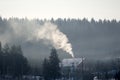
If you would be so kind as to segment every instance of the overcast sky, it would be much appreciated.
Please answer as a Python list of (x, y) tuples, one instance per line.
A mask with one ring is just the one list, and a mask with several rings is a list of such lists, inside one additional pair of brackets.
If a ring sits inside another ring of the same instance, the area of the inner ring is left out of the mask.
[(18, 18), (26, 17), (31, 19), (34, 18), (43, 18), (41, 19), (45, 18), (49, 19), (53, 17), (54, 18), (69, 18), (67, 17), (74, 18), (81, 18), (81, 19), (85, 17), (89, 19), (93, 17), (93, 18), (98, 19), (105, 19), (103, 18), (110, 19), (115, 19), (120, 20), (120, 0), (0, 0), (0, 16), (5, 17), (20, 17)]

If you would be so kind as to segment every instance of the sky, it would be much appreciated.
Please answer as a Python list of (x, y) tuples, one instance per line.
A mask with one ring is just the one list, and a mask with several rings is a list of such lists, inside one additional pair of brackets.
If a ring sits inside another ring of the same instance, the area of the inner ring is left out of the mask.
[(4, 17), (5, 18), (13, 17), (24, 18), (26, 17), (30, 19), (37, 18), (42, 19), (46, 18), (48, 19), (55, 18), (53, 19), (62, 18), (84, 18), (84, 17), (89, 19), (93, 18), (98, 19), (115, 19), (120, 20), (120, 0), (0, 0), (0, 16)]

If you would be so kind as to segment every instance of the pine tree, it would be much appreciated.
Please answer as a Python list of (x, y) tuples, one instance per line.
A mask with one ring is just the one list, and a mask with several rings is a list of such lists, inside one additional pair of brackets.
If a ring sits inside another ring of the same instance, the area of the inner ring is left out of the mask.
[(0, 43), (0, 76), (2, 72), (2, 50), (1, 41)]
[(60, 78), (61, 75), (60, 70), (59, 63), (60, 61), (58, 57), (56, 49), (53, 48), (51, 51), (49, 59), (46, 59), (45, 57), (43, 64), (43, 75), (45, 80), (54, 80)]
[(49, 80), (50, 76), (50, 72), (49, 63), (47, 59), (45, 57), (43, 64), (43, 75), (45, 80)]
[(56, 79), (60, 78), (61, 75), (60, 70), (59, 63), (60, 61), (58, 57), (56, 49), (53, 48), (51, 51), (51, 53), (49, 59), (50, 63), (49, 61), (50, 67), (50, 75), (51, 79), (55, 80)]

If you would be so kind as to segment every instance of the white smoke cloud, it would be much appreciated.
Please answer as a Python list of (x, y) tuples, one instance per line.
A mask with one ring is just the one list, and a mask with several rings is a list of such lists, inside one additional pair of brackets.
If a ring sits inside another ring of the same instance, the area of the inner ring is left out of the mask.
[[(43, 41), (43, 43), (51, 45), (57, 49), (61, 49), (66, 52), (70, 54), (73, 58), (74, 56), (72, 49), (72, 45), (70, 44), (68, 39), (67, 36), (58, 29), (57, 25), (54, 24), (49, 22), (46, 22), (42, 25), (33, 21), (30, 21), (32, 22), (26, 20), (23, 22), (18, 22), (15, 20), (13, 20), (8, 23), (10, 23), (9, 26), (10, 24), (9, 28), (10, 28), (6, 36), (5, 34), (4, 37), (7, 40), (3, 40), (5, 44), (6, 41), (7, 42), (11, 43), (11, 42), (13, 43), (18, 43), (20, 40), (20, 43), (27, 41), (36, 42), (34, 41), (40, 42), (38, 41)], [(10, 42), (8, 41), (12, 41)]]
[(36, 30), (34, 35), (38, 41), (42, 39), (44, 41), (48, 42), (52, 45), (57, 49), (61, 49), (66, 52), (69, 53), (73, 58), (74, 56), (72, 49), (72, 46), (69, 42), (67, 36), (58, 29), (57, 25), (53, 24), (49, 22), (46, 22), (45, 24)]

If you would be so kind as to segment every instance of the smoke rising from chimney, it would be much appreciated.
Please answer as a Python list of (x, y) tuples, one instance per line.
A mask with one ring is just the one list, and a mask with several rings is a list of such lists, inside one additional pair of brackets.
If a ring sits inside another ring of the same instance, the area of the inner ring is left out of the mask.
[[(58, 29), (58, 26), (50, 22), (45, 21), (43, 25), (42, 25), (36, 22), (32, 21), (33, 22), (24, 21), (24, 23), (15, 21), (16, 20), (12, 20), (10, 23), (10, 30), (12, 31), (9, 31), (9, 35), (7, 35), (2, 36), (6, 38), (7, 38), (7, 37), (8, 36), (8, 38), (8, 39), (4, 40), (2, 40), (6, 42), (3, 43), (10, 41), (13, 41), (14, 44), (16, 42), (17, 44), (16, 40), (22, 41), (22, 42), (26, 41), (35, 42), (35, 41), (37, 42), (41, 42), (41, 41), (45, 44), (50, 45), (56, 48), (56, 49), (60, 49), (68, 53), (73, 57), (74, 57), (74, 55), (72, 49), (72, 45), (70, 44), (68, 39), (67, 36)], [(9, 36), (15, 36), (13, 37), (9, 37)], [(9, 40), (7, 41), (5, 40)]]
[(47, 23), (44, 23), (44, 25), (35, 30), (34, 35), (37, 41), (38, 39), (38, 41), (41, 40), (46, 41), (44, 42), (50, 44), (57, 49), (61, 49), (66, 52), (69, 53), (73, 58), (74, 56), (72, 49), (72, 45), (70, 44), (68, 39), (67, 36), (58, 29), (57, 25), (54, 24), (49, 22), (45, 22)]

